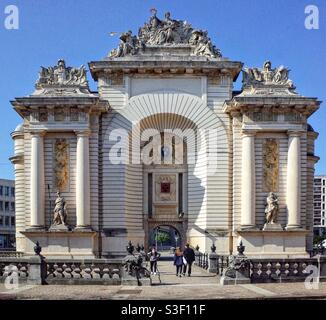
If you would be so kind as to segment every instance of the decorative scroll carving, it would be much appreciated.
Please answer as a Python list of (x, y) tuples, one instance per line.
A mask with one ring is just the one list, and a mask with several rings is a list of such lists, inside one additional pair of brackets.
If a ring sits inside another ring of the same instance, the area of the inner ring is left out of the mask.
[(179, 20), (175, 20), (171, 18), (170, 12), (166, 12), (164, 20), (161, 20), (156, 16), (157, 12), (156, 8), (151, 10), (152, 15), (149, 20), (149, 22), (144, 24), (144, 26), (139, 29), (138, 37), (133, 35), (131, 31), (124, 33), (120, 36), (120, 43), (118, 48), (111, 51), (110, 57), (123, 57), (129, 55), (134, 55), (139, 53), (144, 50), (146, 46), (155, 46), (178, 45), (182, 44), (187, 45), (191, 45), (195, 47), (193, 53), (195, 55), (213, 57), (221, 57), (220, 51), (212, 43), (206, 31), (195, 29), (193, 29), (191, 25), (185, 21)]
[(66, 139), (58, 139), (55, 141), (54, 160), (54, 167), (55, 185), (58, 190), (63, 190), (67, 187), (69, 179), (69, 158), (68, 151), (69, 145)]
[(54, 120), (57, 121), (64, 121), (66, 116), (64, 109), (59, 107), (60, 108), (56, 108), (54, 111)]
[(78, 107), (71, 107), (70, 110), (70, 121), (78, 121), (79, 119), (79, 111)]
[(243, 71), (243, 87), (244, 91), (252, 90), (252, 93), (261, 94), (297, 94), (294, 92), (295, 88), (292, 81), (288, 77), (290, 70), (282, 66), (273, 69), (270, 61), (266, 61), (263, 66), (263, 68), (245, 68)]
[(279, 147), (278, 143), (276, 139), (266, 139), (263, 148), (263, 192), (278, 192), (279, 165)]

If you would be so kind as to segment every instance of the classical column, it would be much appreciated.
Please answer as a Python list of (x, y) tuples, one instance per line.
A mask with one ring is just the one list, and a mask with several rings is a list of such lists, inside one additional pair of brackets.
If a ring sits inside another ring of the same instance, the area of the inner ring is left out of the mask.
[(90, 180), (89, 157), (89, 139), (90, 131), (76, 131), (77, 139), (77, 151), (76, 190), (76, 199), (77, 229), (90, 229)]
[(241, 228), (245, 229), (255, 228), (255, 132), (251, 131), (242, 131), (242, 177), (241, 200)]
[(287, 172), (287, 188), (286, 199), (288, 214), (288, 223), (286, 229), (293, 229), (300, 228), (300, 222), (301, 208), (300, 204), (301, 200), (300, 189), (300, 160), (301, 156), (300, 145), (300, 137), (302, 133), (294, 131), (288, 131), (288, 149)]
[(30, 197), (30, 224), (31, 228), (44, 228), (44, 217), (45, 213), (44, 208), (44, 191), (45, 193), (44, 180), (44, 136), (45, 132), (43, 131), (41, 132), (31, 132), (31, 158)]

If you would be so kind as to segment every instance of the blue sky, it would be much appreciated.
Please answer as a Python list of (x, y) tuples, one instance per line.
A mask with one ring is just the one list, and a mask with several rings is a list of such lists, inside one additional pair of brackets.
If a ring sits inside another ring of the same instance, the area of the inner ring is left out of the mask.
[[(21, 120), (8, 102), (16, 97), (31, 94), (41, 66), (55, 65), (59, 58), (64, 58), (69, 66), (79, 66), (93, 60), (101, 59), (118, 44), (118, 38), (108, 36), (109, 32), (114, 31), (120, 32), (130, 30), (137, 33), (139, 27), (148, 20), (150, 8), (158, 8), (158, 16), (164, 16), (165, 11), (170, 11), (173, 18), (186, 20), (198, 28), (207, 29), (213, 41), (225, 57), (244, 62), (246, 66), (261, 66), (265, 60), (270, 59), (274, 67), (283, 64), (291, 69), (290, 77), (294, 82), (299, 93), (306, 96), (316, 97), (326, 102), (325, 78), (326, 74), (326, 0), (172, 0), (147, 1), (143, 0), (34, 0), (0, 0), (0, 39), (1, 43), (0, 58), (0, 108), (1, 112), (0, 139), (0, 178), (14, 178), (13, 168), (8, 159), (13, 153), (13, 145), (10, 134)], [(323, 103), (320, 109), (309, 121), (320, 134), (316, 144), (316, 154), (322, 158), (316, 166), (316, 174), (326, 173), (326, 108)], [(19, 7), (19, 30), (7, 30), (4, 26), (5, 15), (4, 11), (6, 6), (13, 4)], [(304, 28), (305, 7), (312, 4), (319, 8), (319, 30), (308, 30)], [(96, 91), (96, 84), (90, 80), (91, 88)], [(240, 80), (235, 87), (240, 88)]]

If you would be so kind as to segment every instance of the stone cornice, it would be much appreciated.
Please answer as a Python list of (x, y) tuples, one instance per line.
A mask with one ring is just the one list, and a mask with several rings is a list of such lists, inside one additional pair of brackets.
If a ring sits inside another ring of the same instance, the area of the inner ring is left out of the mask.
[(11, 135), (12, 139), (21, 138), (25, 137), (24, 136), (24, 132), (19, 131), (15, 131), (11, 133)]
[(40, 108), (45, 108), (49, 110), (58, 107), (69, 107), (88, 108), (89, 112), (104, 113), (109, 110), (109, 102), (105, 100), (101, 100), (97, 97), (41, 97), (25, 97), (21, 98), (17, 98), (11, 102), (11, 103), (18, 114), (20, 114), (24, 119), (26, 112), (36, 111)]
[(30, 96), (28, 97), (19, 97), (14, 99), (11, 103), (14, 107), (25, 106), (25, 107), (30, 106), (34, 106), (59, 105), (93, 105), (99, 102), (99, 96), (76, 96), (48, 97), (40, 96), (36, 97)]
[(82, 124), (74, 123), (66, 123), (48, 124), (30, 125), (30, 127), (26, 129), (26, 132), (34, 132), (38, 130), (41, 131), (45, 131), (49, 133), (52, 132), (65, 132), (84, 131), (89, 130), (89, 126), (86, 122)]
[(320, 159), (320, 157), (313, 155), (309, 155), (308, 153), (307, 157), (308, 163), (310, 163), (314, 166)]
[(282, 123), (274, 123), (270, 122), (272, 123), (263, 123), (243, 124), (242, 126), (242, 130), (244, 131), (251, 132), (249, 131), (256, 132), (268, 131), (270, 132), (275, 131), (279, 132), (280, 131), (288, 133), (289, 131), (305, 133), (306, 132), (303, 128), (303, 124), (290, 124), (286, 122)]
[(23, 164), (24, 162), (24, 155), (22, 154), (19, 154), (15, 155), (9, 158), (9, 160), (10, 160), (12, 164)]
[(310, 136), (312, 136), (314, 139), (315, 140), (318, 138), (319, 134), (318, 132), (312, 131), (307, 131), (307, 135)]
[(250, 96), (243, 97), (237, 96), (230, 100), (226, 101), (223, 106), (223, 112), (231, 114), (241, 112), (239, 113), (244, 113), (250, 111), (257, 111), (257, 110), (261, 111), (265, 110), (269, 112), (280, 112), (280, 110), (290, 108), (308, 117), (314, 113), (318, 109), (321, 102), (316, 99), (318, 98), (310, 98), (299, 96)]
[(154, 56), (144, 59), (132, 59), (128, 58), (114, 59), (110, 59), (99, 61), (91, 61), (89, 64), (90, 71), (95, 81), (97, 81), (100, 75), (120, 74), (133, 74), (137, 73), (146, 74), (164, 73), (179, 74), (196, 74), (200, 75), (219, 74), (229, 74), (235, 82), (243, 65), (241, 62), (231, 61), (224, 59), (218, 59), (210, 60), (206, 58), (200, 57), (202, 59), (197, 59), (191, 56), (182, 58), (170, 56), (165, 57), (159, 56)]

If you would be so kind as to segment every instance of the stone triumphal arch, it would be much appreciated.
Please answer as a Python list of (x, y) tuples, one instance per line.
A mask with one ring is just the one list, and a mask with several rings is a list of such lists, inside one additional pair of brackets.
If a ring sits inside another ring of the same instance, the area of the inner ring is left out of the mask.
[[(15, 153), (11, 159), (15, 167), (16, 181), (16, 226), (17, 250), (30, 255), (37, 240), (46, 256), (91, 258), (96, 256), (117, 257), (125, 255), (127, 241), (149, 246), (151, 232), (158, 227), (169, 226), (178, 231), (182, 246), (186, 242), (207, 252), (214, 243), (220, 255), (234, 252), (240, 239), (244, 242), (247, 256), (304, 257), (312, 247), (313, 223), (313, 184), (314, 166), (318, 158), (314, 154), (314, 142), (318, 135), (308, 124), (308, 117), (320, 107), (317, 98), (308, 98), (297, 93), (285, 67), (273, 67), (269, 60), (260, 68), (244, 68), (243, 63), (224, 58), (205, 31), (193, 27), (187, 22), (172, 19), (169, 14), (161, 20), (154, 10), (149, 20), (139, 31), (138, 37), (129, 31), (121, 35), (119, 45), (105, 59), (88, 62), (90, 74), (97, 83), (97, 91), (90, 91), (85, 67), (69, 67), (61, 58), (54, 67), (42, 67), (33, 94), (17, 98), (11, 103), (23, 121), (12, 134), (15, 145)], [(233, 91), (233, 85), (242, 70), (243, 83), (241, 91)], [(65, 219), (54, 219), (54, 207), (57, 216)]]

